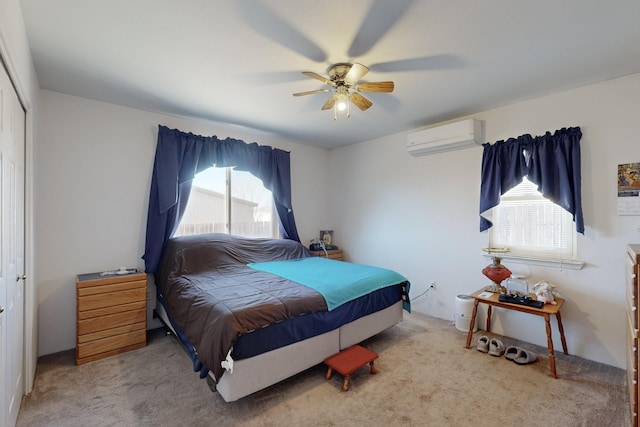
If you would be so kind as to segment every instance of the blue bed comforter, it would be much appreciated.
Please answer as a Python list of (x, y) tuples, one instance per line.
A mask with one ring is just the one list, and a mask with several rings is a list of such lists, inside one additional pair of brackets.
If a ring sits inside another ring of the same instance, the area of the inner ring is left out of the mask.
[[(248, 266), (256, 270), (267, 272), (309, 287), (320, 293), (325, 299), (330, 311), (349, 301), (383, 288), (407, 281), (405, 277), (394, 271), (382, 268), (359, 264), (349, 263), (318, 257), (310, 257), (299, 259), (254, 263), (249, 263)], [(406, 305), (404, 309), (410, 310)]]

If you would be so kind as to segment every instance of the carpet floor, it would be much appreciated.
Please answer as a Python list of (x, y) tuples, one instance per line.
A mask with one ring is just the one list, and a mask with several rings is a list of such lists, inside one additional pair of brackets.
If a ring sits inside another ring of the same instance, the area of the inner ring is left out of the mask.
[[(550, 378), (546, 348), (503, 338), (504, 345), (519, 345), (538, 355), (538, 361), (528, 365), (518, 365), (501, 357), (494, 357), (476, 350), (464, 348), (466, 334), (457, 331), (450, 322), (415, 313), (406, 315), (401, 323), (364, 342), (364, 346), (378, 353), (377, 374), (372, 376), (367, 368), (361, 369), (352, 375), (350, 391), (343, 393), (340, 375), (325, 381), (326, 366), (321, 364), (268, 388), (228, 404), (191, 370), (191, 362), (174, 337), (165, 335), (162, 330), (150, 331), (148, 347), (79, 366), (75, 365), (73, 350), (45, 356), (39, 360), (33, 392), (23, 399), (17, 426), (411, 426), (628, 426), (630, 421), (625, 371), (556, 351), (558, 379)], [(478, 338), (484, 331), (474, 334), (473, 346)]]

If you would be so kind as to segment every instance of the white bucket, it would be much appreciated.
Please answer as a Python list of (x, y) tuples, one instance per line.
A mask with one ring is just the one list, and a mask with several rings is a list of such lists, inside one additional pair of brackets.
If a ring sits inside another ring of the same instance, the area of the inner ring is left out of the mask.
[[(467, 295), (459, 295), (456, 297), (455, 308), (455, 327), (460, 331), (464, 332), (468, 332), (469, 330), (474, 304), (474, 299)], [(475, 322), (473, 331), (476, 332), (478, 329), (477, 322)]]

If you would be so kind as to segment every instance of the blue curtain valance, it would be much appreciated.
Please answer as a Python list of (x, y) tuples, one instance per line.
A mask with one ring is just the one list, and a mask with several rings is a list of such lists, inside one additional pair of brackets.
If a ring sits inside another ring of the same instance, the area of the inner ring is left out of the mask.
[(482, 161), (480, 200), (480, 231), (485, 231), (494, 224), (482, 215), (499, 204), (500, 196), (520, 183), (525, 176), (536, 185), (543, 196), (572, 214), (578, 232), (584, 234), (584, 224), (581, 200), (581, 165), (580, 142), (582, 134), (579, 127), (558, 129), (553, 135), (549, 132), (542, 136), (533, 137), (528, 134), (491, 144), (485, 142)]
[(299, 241), (291, 200), (290, 153), (282, 150), (230, 138), (221, 140), (214, 136), (206, 137), (183, 132), (160, 125), (150, 192), (145, 251), (145, 268), (148, 273), (155, 273), (165, 246), (168, 240), (177, 229), (191, 191), (191, 184), (195, 174), (211, 167), (233, 167), (237, 170), (250, 172), (261, 180), (266, 188), (272, 192), (275, 206), (279, 219), (280, 230), (284, 238)]

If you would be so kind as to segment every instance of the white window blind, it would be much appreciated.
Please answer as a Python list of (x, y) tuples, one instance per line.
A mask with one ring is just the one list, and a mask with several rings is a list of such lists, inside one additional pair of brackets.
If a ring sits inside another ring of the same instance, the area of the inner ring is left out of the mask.
[(537, 186), (524, 178), (523, 182), (501, 196), (500, 204), (493, 209), (493, 226), (490, 230), (490, 247), (508, 247), (512, 255), (549, 258), (557, 257), (564, 258), (575, 258), (575, 232), (572, 215), (559, 206), (544, 198), (541, 193), (537, 191)]

